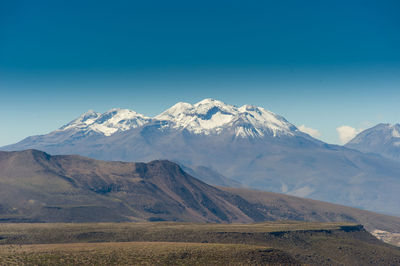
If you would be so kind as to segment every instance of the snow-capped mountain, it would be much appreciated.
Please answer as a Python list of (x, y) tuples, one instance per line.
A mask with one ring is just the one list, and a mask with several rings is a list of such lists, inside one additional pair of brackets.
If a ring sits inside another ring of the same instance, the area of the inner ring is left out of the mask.
[(381, 123), (371, 128), (365, 130), (360, 133), (354, 138), (346, 144), (346, 148), (347, 147), (359, 150), (363, 152), (376, 153), (391, 159), (400, 160), (400, 124), (385, 124)]
[[(322, 142), (300, 131), (293, 125), (282, 117), (262, 108), (247, 105), (236, 107), (209, 98), (195, 104), (178, 103), (156, 117), (150, 118), (126, 109), (113, 109), (103, 114), (90, 111), (59, 129), (45, 135), (29, 137), (15, 144), (0, 148), (2, 150), (13, 150), (38, 149), (51, 154), (77, 154), (104, 160), (135, 161), (149, 161), (159, 159), (168, 159), (195, 170), (204, 166), (213, 172), (252, 188), (306, 197), (383, 212), (400, 215), (400, 208), (398, 194), (400, 190), (400, 166), (397, 162), (375, 155), (365, 154), (355, 150)], [(201, 178), (202, 172), (197, 171), (196, 177)], [(392, 136), (400, 131), (390, 131)]]
[(261, 107), (246, 105), (239, 107), (231, 105), (212, 99), (205, 99), (195, 104), (180, 102), (153, 118), (147, 117), (134, 111), (126, 109), (112, 109), (102, 114), (90, 110), (56, 131), (72, 131), (86, 133), (94, 132), (102, 134), (106, 136), (110, 136), (116, 133), (140, 127), (152, 122), (160, 122), (164, 125), (160, 130), (164, 129), (168, 127), (180, 130), (184, 129), (194, 134), (210, 135), (215, 134), (220, 134), (226, 131), (232, 132), (237, 137), (263, 137), (264, 135), (275, 136), (293, 136), (301, 133), (295, 126), (291, 124), (284, 118)]
[(295, 126), (291, 124), (282, 117), (260, 107), (245, 105), (239, 108), (213, 99), (205, 99), (193, 105), (182, 102), (178, 103), (159, 115), (154, 119), (169, 121), (173, 123), (173, 128), (185, 129), (192, 133), (209, 135), (212, 134), (219, 134), (225, 129), (233, 129), (235, 135), (239, 137), (261, 137), (265, 135), (286, 135), (293, 136), (298, 130)]
[(79, 130), (84, 132), (88, 132), (92, 131), (103, 134), (106, 136), (110, 136), (114, 133), (124, 131), (142, 126), (147, 123), (152, 119), (150, 118), (131, 110), (125, 109), (114, 108), (102, 114), (95, 112), (91, 110), (83, 114), (79, 117), (66, 125), (60, 128), (59, 131), (75, 130)]

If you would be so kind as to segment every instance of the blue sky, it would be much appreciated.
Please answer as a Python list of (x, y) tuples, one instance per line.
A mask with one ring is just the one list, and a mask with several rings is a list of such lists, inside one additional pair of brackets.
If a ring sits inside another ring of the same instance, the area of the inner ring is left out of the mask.
[(215, 98), (234, 105), (252, 104), (264, 107), (285, 117), (296, 126), (304, 125), (319, 130), (321, 139), (330, 143), (340, 143), (336, 128), (345, 125), (359, 129), (368, 127), (380, 122), (398, 123), (400, 111), (400, 1), (303, 1), (292, 1), (29, 1), (0, 1), (0, 112), (1, 116), (0, 145), (10, 144), (30, 135), (43, 134), (55, 129), (90, 109), (102, 112), (114, 107), (128, 108), (150, 116), (157, 114), (179, 101), (196, 102), (204, 98)]

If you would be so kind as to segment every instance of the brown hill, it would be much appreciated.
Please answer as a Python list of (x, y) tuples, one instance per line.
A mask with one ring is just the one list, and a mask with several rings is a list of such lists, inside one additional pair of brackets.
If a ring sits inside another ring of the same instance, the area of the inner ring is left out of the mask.
[(72, 221), (76, 222), (103, 221), (149, 221), (162, 220), (208, 222), (249, 222), (265, 219), (252, 205), (244, 201), (239, 197), (210, 186), (188, 175), (177, 165), (168, 161), (154, 161), (146, 164), (142, 163), (107, 162), (95, 160), (79, 156), (51, 156), (43, 152), (35, 150), (28, 150), (19, 152), (0, 152), (0, 197), (1, 207), (0, 218), (4, 221), (38, 221), (51, 222)]
[(243, 223), (280, 220), (290, 220), (328, 222), (349, 222), (363, 224), (370, 232), (377, 229), (389, 232), (400, 232), (400, 218), (375, 213), (328, 203), (273, 193), (242, 189), (218, 188), (205, 184), (186, 173), (177, 165), (168, 161), (155, 161), (148, 163), (105, 162), (74, 155), (62, 156), (51, 156), (38, 150), (28, 150), (19, 152), (0, 152), (0, 221), (7, 222), (79, 222), (166, 221), (209, 222), (227, 223), (236, 222)]

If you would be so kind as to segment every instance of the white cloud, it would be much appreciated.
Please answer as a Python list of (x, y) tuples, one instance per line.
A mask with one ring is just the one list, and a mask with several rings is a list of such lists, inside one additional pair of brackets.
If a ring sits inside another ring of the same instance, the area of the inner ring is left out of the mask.
[(336, 130), (339, 136), (339, 138), (342, 144), (345, 144), (355, 137), (356, 135), (362, 131), (362, 129), (357, 129), (350, 126), (342, 125), (344, 126), (337, 127)]
[(316, 138), (320, 137), (322, 134), (316, 129), (311, 128), (304, 126), (306, 125), (301, 125), (297, 128), (301, 131), (308, 134), (313, 137)]

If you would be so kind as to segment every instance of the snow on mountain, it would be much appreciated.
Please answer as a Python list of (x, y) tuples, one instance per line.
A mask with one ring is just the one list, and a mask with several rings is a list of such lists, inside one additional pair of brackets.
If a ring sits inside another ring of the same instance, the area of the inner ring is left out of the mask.
[(391, 125), (392, 133), (392, 137), (395, 138), (400, 138), (400, 132), (399, 134), (400, 126), (399, 124), (396, 125)]
[(260, 107), (245, 105), (239, 108), (213, 99), (205, 99), (193, 105), (188, 103), (180, 102), (153, 118), (147, 117), (143, 115), (127, 109), (112, 109), (102, 114), (90, 110), (58, 130), (59, 131), (74, 130), (88, 132), (93, 131), (102, 134), (106, 136), (110, 136), (117, 132), (124, 131), (134, 128), (140, 127), (152, 121), (165, 121), (169, 127), (177, 129), (185, 129), (192, 133), (208, 135), (213, 134), (220, 134), (224, 129), (233, 130), (235, 135), (239, 137), (261, 137), (265, 135), (279, 136), (284, 135), (292, 136), (299, 132), (297, 128), (282, 117)]
[(143, 126), (151, 121), (162, 121), (167, 122), (167, 126), (176, 129), (185, 129), (194, 134), (202, 134), (206, 135), (215, 134), (219, 134), (225, 130), (230, 130), (238, 137), (261, 137), (266, 135), (273, 136), (293, 136), (299, 132), (295, 126), (289, 123), (286, 119), (263, 108), (249, 105), (245, 105), (238, 107), (231, 105), (212, 99), (205, 99), (195, 104), (180, 102), (153, 118), (147, 117), (143, 115), (127, 109), (112, 109), (102, 114), (90, 110), (68, 124), (56, 131), (74, 130), (88, 132), (93, 131), (102, 134), (106, 136), (110, 136), (117, 132), (123, 131)]
[(378, 143), (380, 144), (389, 144), (394, 141), (400, 141), (400, 124), (386, 124), (382, 123), (370, 128), (365, 130), (361, 132), (347, 144), (355, 144), (367, 142), (372, 142), (372, 144)]
[(78, 118), (74, 120), (68, 124), (60, 128), (59, 131), (64, 131), (72, 129), (78, 130), (89, 131), (93, 131), (104, 134), (106, 136), (110, 136), (115, 133), (119, 131), (124, 131), (142, 126), (147, 123), (152, 119), (141, 114), (135, 112), (131, 110), (125, 109), (114, 108), (102, 114), (95, 112), (91, 110), (83, 114)]
[(298, 130), (295, 126), (291, 124), (282, 117), (260, 107), (245, 105), (239, 108), (213, 99), (205, 99), (193, 105), (181, 102), (176, 104), (161, 114), (154, 118), (160, 120), (165, 120), (173, 122), (175, 128), (185, 129), (196, 134), (220, 134), (225, 128), (234, 129), (236, 136), (245, 137), (251, 136), (252, 137), (268, 135), (293, 135)]
[(359, 150), (363, 152), (376, 153), (388, 158), (400, 160), (400, 124), (379, 124), (371, 128), (365, 130), (360, 133), (354, 138), (346, 144), (346, 147), (355, 149)]
[(60, 128), (60, 130), (67, 130), (72, 128), (76, 128), (81, 129), (85, 128), (90, 125), (94, 123), (96, 120), (101, 114), (102, 113), (94, 112), (93, 110), (89, 110), (89, 111), (81, 115), (81, 116)]

